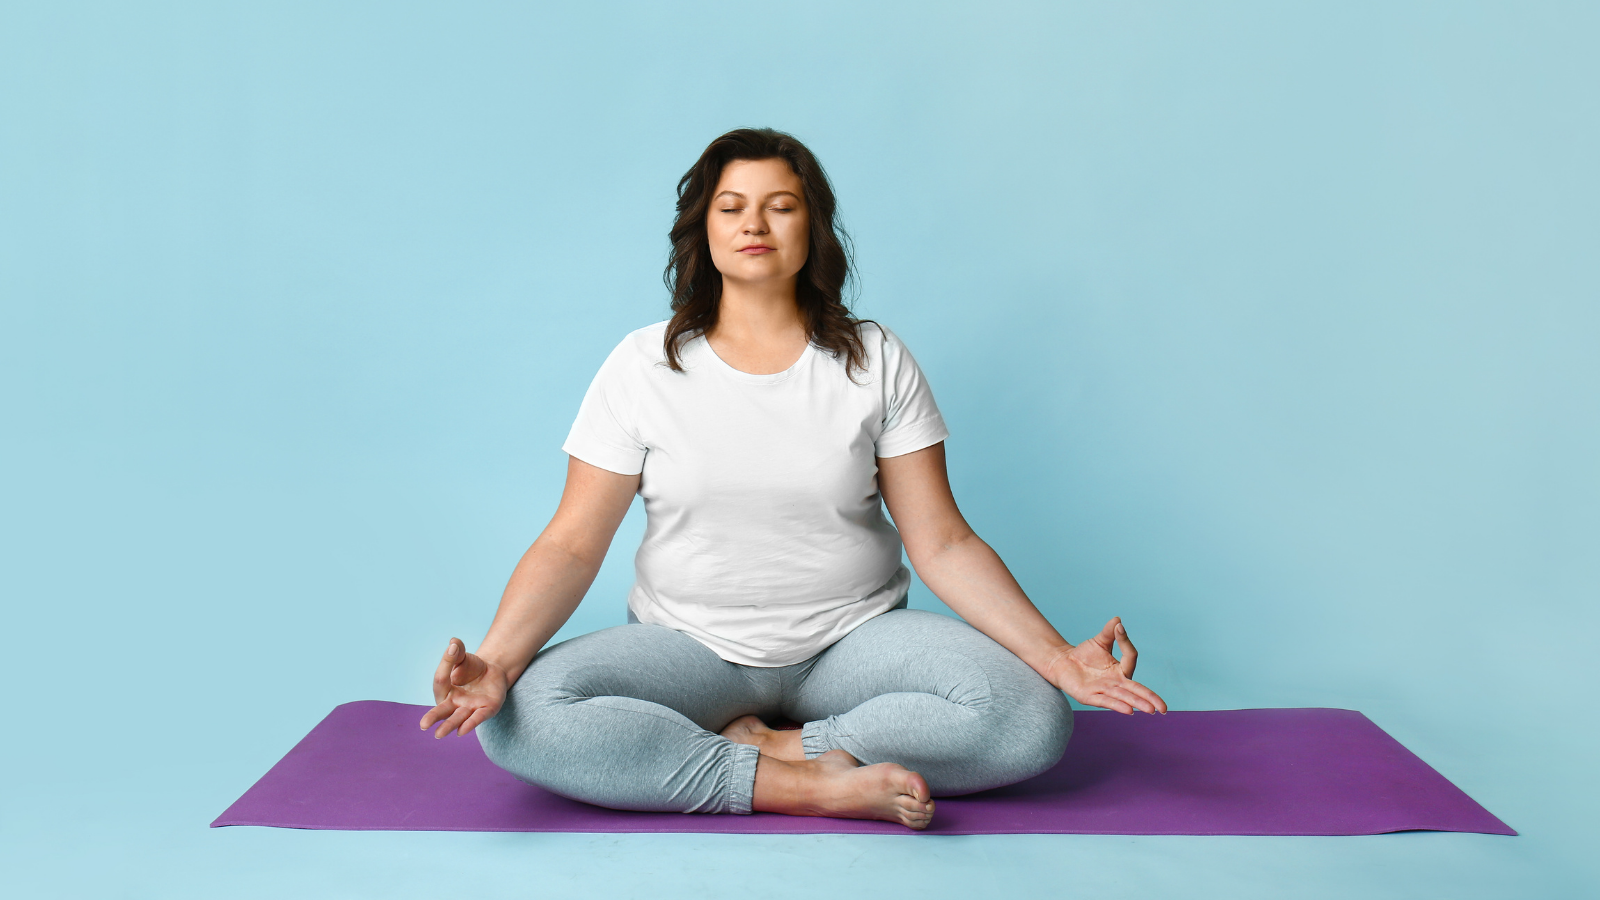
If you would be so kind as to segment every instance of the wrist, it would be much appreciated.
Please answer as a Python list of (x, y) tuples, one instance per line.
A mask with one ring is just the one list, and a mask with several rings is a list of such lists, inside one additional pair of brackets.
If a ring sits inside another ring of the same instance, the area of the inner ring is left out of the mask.
[(1068, 658), (1075, 645), (1062, 640), (1062, 644), (1052, 647), (1044, 658), (1041, 666), (1036, 668), (1047, 681), (1059, 689), (1065, 690), (1064, 677), (1067, 668)]
[(474, 655), (480, 659), (491, 673), (504, 677), (510, 670), (506, 659), (492, 648), (481, 648)]

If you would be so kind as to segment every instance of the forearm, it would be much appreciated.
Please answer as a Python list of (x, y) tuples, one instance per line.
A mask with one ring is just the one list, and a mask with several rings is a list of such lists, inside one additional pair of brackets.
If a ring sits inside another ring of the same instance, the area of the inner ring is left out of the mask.
[(512, 573), (489, 631), (477, 652), (478, 657), (505, 670), (508, 683), (514, 683), (539, 651), (566, 622), (583, 598), (597, 573), (602, 558), (591, 558), (572, 552), (548, 535), (541, 535), (523, 556)]
[(1063, 638), (1031, 601), (995, 551), (974, 533), (969, 530), (912, 562), (918, 574), (936, 596), (971, 625), (1005, 647), (1052, 683), (1056, 680), (1053, 670), (1060, 658), (1074, 646)]

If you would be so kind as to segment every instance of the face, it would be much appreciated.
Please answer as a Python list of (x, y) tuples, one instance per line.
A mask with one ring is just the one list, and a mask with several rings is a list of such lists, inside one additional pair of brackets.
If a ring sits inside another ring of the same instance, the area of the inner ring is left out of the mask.
[(800, 179), (782, 159), (736, 160), (724, 166), (707, 213), (707, 232), (713, 263), (726, 280), (754, 283), (793, 280), (808, 258), (809, 220)]

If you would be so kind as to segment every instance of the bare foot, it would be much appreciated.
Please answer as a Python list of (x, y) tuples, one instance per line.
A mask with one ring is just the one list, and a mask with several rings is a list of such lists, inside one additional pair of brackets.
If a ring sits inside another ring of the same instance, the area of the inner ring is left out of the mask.
[(770, 757), (758, 759), (753, 809), (790, 814), (882, 820), (896, 822), (917, 830), (925, 829), (931, 821), (935, 806), (925, 780), (919, 775), (894, 762), (860, 766), (851, 755), (841, 750), (831, 750), (811, 760), (796, 762)]
[(769, 728), (758, 716), (748, 715), (737, 718), (721, 732), (721, 736), (736, 743), (756, 746), (762, 755), (789, 761), (802, 761), (806, 759), (799, 730), (789, 730), (781, 731)]

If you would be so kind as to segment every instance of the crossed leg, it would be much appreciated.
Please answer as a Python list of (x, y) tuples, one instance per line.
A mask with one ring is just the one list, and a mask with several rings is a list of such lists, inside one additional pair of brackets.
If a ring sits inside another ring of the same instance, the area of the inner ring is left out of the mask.
[(625, 625), (582, 636), (544, 650), (512, 688), (500, 712), (477, 729), (487, 757), (520, 778), (571, 798), (611, 808), (660, 811), (748, 813), (754, 810), (896, 821), (914, 828), (925, 827), (933, 809), (925, 780), (897, 763), (861, 766), (847, 751), (817, 753), (810, 759), (786, 760), (760, 756), (757, 748), (714, 733), (742, 715), (780, 712), (785, 669), (762, 669), (728, 663), (687, 635), (654, 625)]
[(921, 774), (935, 796), (958, 795), (1014, 783), (1041, 773), (1060, 760), (1072, 730), (1071, 706), (1060, 692), (1009, 651), (961, 621), (924, 611), (893, 610), (866, 622), (803, 667), (793, 687), (785, 686), (782, 713), (806, 724), (802, 731), (773, 731), (754, 715), (737, 718), (721, 733), (730, 740), (756, 747), (762, 755), (783, 760), (818, 759), (842, 750), (865, 767), (891, 761)]

